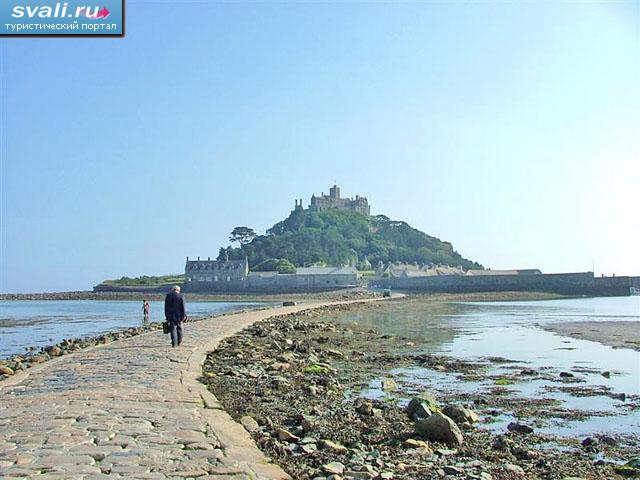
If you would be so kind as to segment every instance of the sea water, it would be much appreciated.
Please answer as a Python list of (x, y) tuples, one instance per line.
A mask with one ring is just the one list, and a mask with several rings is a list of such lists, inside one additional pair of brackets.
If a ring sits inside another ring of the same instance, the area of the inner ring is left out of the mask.
[[(0, 358), (25, 352), (27, 347), (41, 347), (59, 342), (63, 339), (92, 336), (116, 330), (142, 326), (145, 321), (142, 310), (142, 301), (70, 300), (32, 301), (13, 300), (0, 302)], [(187, 302), (187, 316), (194, 318), (257, 307), (262, 304), (247, 302)], [(159, 322), (164, 320), (164, 307), (162, 301), (151, 301), (149, 322)]]
[[(589, 412), (594, 414), (583, 420), (550, 419), (540, 431), (551, 434), (572, 436), (596, 433), (629, 433), (640, 435), (640, 414), (631, 406), (639, 401), (628, 397), (640, 395), (640, 352), (626, 348), (615, 348), (591, 341), (562, 336), (543, 329), (548, 324), (576, 321), (623, 321), (636, 323), (640, 330), (640, 297), (581, 298), (533, 301), (483, 302), (432, 302), (426, 297), (388, 305), (383, 308), (341, 313), (338, 317), (339, 321), (376, 329), (382, 333), (408, 337), (414, 340), (416, 353), (427, 353), (443, 355), (484, 364), (486, 368), (483, 380), (463, 381), (457, 374), (416, 367), (391, 369), (385, 374), (394, 377), (404, 388), (405, 392), (428, 390), (443, 394), (447, 392), (468, 393), (470, 399), (490, 392), (495, 386), (495, 379), (528, 368), (551, 375), (555, 381), (525, 377), (507, 386), (514, 396), (556, 399), (562, 408)], [(569, 386), (602, 390), (603, 395), (581, 396), (557, 389)], [(382, 392), (380, 379), (375, 379), (360, 395), (373, 398), (387, 396)], [(497, 430), (503, 430), (514, 418), (507, 413), (485, 426)], [(557, 379), (560, 372), (572, 372), (575, 376), (575, 385), (570, 378), (560, 383)], [(490, 357), (503, 357), (507, 362), (493, 363)], [(622, 393), (627, 395), (626, 401), (611, 397)], [(608, 379), (601, 374), (606, 371), (612, 373)], [(408, 402), (408, 398), (398, 398), (402, 402)]]

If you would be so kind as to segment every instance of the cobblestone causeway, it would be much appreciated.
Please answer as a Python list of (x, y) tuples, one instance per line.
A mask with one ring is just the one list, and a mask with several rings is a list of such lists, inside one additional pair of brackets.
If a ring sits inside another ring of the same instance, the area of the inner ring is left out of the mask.
[(60, 357), (0, 382), (0, 478), (75, 479), (235, 479), (290, 479), (288, 475), (276, 465), (270, 463), (257, 448), (247, 432), (222, 409), (216, 398), (197, 381), (206, 353), (214, 349), (220, 340), (239, 331), (254, 322), (271, 316), (330, 304), (327, 302), (233, 314), (185, 324), (185, 338), (182, 346), (172, 349), (168, 337), (157, 331)]

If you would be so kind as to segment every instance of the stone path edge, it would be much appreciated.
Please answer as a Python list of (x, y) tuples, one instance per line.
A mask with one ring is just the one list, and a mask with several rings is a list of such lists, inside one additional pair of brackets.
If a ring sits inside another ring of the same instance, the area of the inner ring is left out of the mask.
[[(202, 374), (202, 368), (208, 353), (215, 350), (219, 344), (225, 337), (219, 337), (203, 345), (195, 348), (189, 357), (186, 368), (181, 371), (181, 382), (191, 391), (199, 394), (202, 399), (205, 410), (203, 415), (214, 434), (220, 442), (227, 458), (238, 463), (256, 474), (256, 478), (274, 480), (293, 480), (279, 465), (269, 461), (259, 449), (247, 431), (226, 412), (219, 401), (198, 379)], [(380, 296), (374, 298), (345, 301), (337, 301), (299, 305), (295, 307), (278, 307), (267, 312), (260, 318), (256, 319), (253, 323), (282, 315), (300, 313), (325, 307), (354, 304), (383, 300)]]
[[(202, 402), (200, 409), (202, 417), (220, 443), (225, 457), (247, 473), (252, 480), (293, 480), (279, 465), (272, 462), (260, 451), (248, 432), (227, 413), (217, 398), (198, 380), (202, 374), (202, 368), (208, 353), (215, 350), (220, 342), (257, 322), (278, 316), (305, 312), (333, 306), (362, 304), (390, 299), (381, 297), (361, 299), (325, 301), (314, 301), (289, 307), (260, 308), (225, 314), (226, 318), (238, 316), (238, 328), (216, 335), (191, 349), (186, 362), (180, 364), (180, 383), (196, 398), (200, 398)], [(71, 360), (94, 350), (118, 343), (126, 343), (134, 338), (157, 333), (157, 331), (150, 331), (138, 335), (88, 347), (79, 351), (54, 358), (0, 381), (0, 393), (4, 388), (15, 386), (26, 380), (30, 374), (35, 373)], [(213, 316), (199, 321), (214, 321), (221, 316)], [(393, 295), (394, 299), (404, 295)]]
[[(11, 387), (19, 384), (28, 378), (30, 374), (35, 373), (52, 366), (66, 361), (71, 358), (75, 358), (86, 353), (112, 344), (118, 342), (124, 342), (132, 338), (158, 333), (156, 330), (150, 330), (145, 332), (137, 334), (132, 337), (127, 337), (109, 342), (92, 345), (77, 351), (52, 358), (28, 369), (20, 371), (9, 377), (0, 380), (0, 392), (4, 388)], [(239, 311), (227, 312), (202, 318), (198, 318), (195, 322), (211, 320), (222, 317), (262, 311), (269, 312), (274, 308), (261, 306), (253, 309), (244, 309)]]

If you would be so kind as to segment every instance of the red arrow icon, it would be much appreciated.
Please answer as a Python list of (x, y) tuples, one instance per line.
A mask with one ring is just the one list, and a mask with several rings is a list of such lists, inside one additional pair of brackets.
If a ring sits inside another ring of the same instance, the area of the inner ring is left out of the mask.
[(110, 11), (105, 7), (104, 7), (97, 13), (96, 18), (105, 18), (105, 19), (110, 15)]

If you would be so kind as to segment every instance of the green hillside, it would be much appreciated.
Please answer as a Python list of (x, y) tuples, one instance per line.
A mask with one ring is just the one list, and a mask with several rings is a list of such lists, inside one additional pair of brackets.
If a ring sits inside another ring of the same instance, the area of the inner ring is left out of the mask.
[[(464, 258), (452, 248), (451, 243), (442, 241), (413, 228), (405, 222), (391, 220), (383, 215), (367, 216), (355, 212), (331, 209), (319, 212), (304, 210), (293, 211), (288, 218), (276, 224), (268, 230), (266, 235), (245, 235), (241, 240), (237, 236), (232, 240), (239, 240), (242, 244), (235, 248), (220, 249), (219, 260), (228, 255), (230, 259), (241, 259), (247, 256), (252, 270), (268, 270), (260, 267), (274, 265), (274, 259), (287, 260), (297, 266), (320, 264), (335, 266), (349, 263), (355, 256), (361, 263), (366, 256), (374, 268), (379, 261), (386, 262), (392, 261), (448, 264), (453, 266), (460, 265), (466, 268), (479, 269), (482, 265)], [(241, 230), (253, 231), (244, 227), (237, 227)]]
[(174, 275), (152, 276), (129, 277), (124, 276), (119, 279), (105, 280), (100, 284), (108, 286), (139, 286), (152, 287), (178, 284), (182, 284), (185, 279), (183, 274), (176, 274)]

